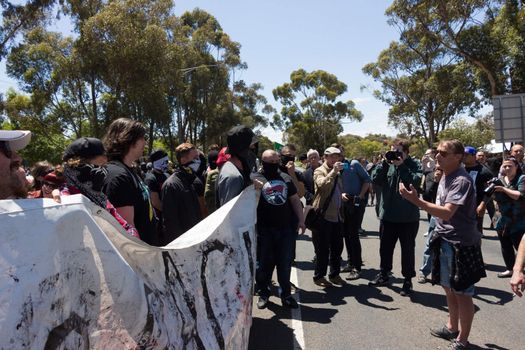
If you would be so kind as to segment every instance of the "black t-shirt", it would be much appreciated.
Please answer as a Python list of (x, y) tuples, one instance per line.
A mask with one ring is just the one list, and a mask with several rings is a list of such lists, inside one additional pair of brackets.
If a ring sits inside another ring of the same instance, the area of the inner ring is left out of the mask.
[(154, 228), (152, 207), (149, 200), (149, 192), (147, 186), (133, 170), (122, 163), (118, 161), (110, 161), (107, 166), (108, 173), (103, 186), (103, 192), (107, 195), (109, 200), (115, 208), (130, 206), (134, 207), (134, 224), (142, 240), (151, 245), (156, 245), (158, 242)]
[(293, 210), (289, 198), (297, 193), (297, 189), (294, 185), (290, 176), (281, 172), (274, 178), (266, 177), (258, 172), (255, 178), (265, 183), (261, 190), (261, 194), (257, 209), (257, 226), (265, 228), (288, 228), (293, 229)]
[(150, 192), (154, 192), (158, 193), (160, 198), (162, 192), (161, 190), (163, 183), (167, 180), (168, 176), (166, 174), (159, 171), (152, 170), (152, 171), (147, 172), (145, 176), (144, 181), (148, 187)]
[(474, 182), (476, 191), (476, 202), (479, 206), (484, 197), (484, 190), (487, 186), (487, 181), (493, 178), (492, 173), (485, 167), (478, 163), (472, 167), (465, 167), (466, 172), (468, 173)]

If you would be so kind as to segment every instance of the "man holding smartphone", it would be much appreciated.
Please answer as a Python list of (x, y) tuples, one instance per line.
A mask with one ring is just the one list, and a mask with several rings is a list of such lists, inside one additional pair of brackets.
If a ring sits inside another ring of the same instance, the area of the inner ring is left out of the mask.
[[(341, 270), (350, 274), (345, 278), (348, 280), (354, 280), (360, 277), (362, 262), (362, 254), (361, 245), (359, 237), (359, 230), (366, 207), (365, 196), (369, 189), (371, 181), (370, 177), (359, 161), (355, 159), (350, 161), (343, 158), (343, 169), (341, 174), (343, 185), (343, 191), (342, 195), (344, 214), (344, 229), (343, 231), (344, 243), (346, 247), (348, 260), (347, 265)], [(344, 148), (340, 145), (336, 146), (341, 150), (341, 155), (344, 155)]]
[(402, 182), (407, 188), (411, 185), (416, 188), (420, 185), (422, 177), (422, 168), (419, 162), (409, 156), (409, 143), (405, 140), (395, 140), (390, 151), (386, 153), (383, 162), (377, 166), (372, 175), (373, 183), (382, 186), (382, 199), (379, 211), (380, 224), (380, 273), (368, 285), (373, 286), (383, 286), (389, 284), (389, 274), (391, 273), (394, 248), (399, 239), (401, 246), (401, 254), (402, 274), (405, 279), (400, 294), (405, 297), (413, 293), (412, 278), (416, 276), (415, 267), (415, 240), (419, 226), (419, 208), (401, 197), (399, 193), (399, 187)]

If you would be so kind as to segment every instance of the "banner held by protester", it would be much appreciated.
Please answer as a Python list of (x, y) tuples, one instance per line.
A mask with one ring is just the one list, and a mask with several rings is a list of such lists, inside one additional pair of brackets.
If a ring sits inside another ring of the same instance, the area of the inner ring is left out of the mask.
[(125, 235), (121, 227), (108, 212), (90, 203), (86, 198), (79, 195), (65, 198), (66, 203), (58, 204), (48, 200), (0, 200), (0, 235), (2, 242), (0, 249), (0, 348), (173, 348), (242, 349), (248, 346), (255, 267), (255, 219), (256, 199), (255, 192), (251, 186), (239, 196), (225, 205), (166, 247), (157, 248)]

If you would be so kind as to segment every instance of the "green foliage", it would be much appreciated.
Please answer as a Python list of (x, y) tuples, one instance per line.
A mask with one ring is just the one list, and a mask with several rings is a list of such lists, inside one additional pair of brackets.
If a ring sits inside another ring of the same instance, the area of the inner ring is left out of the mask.
[(444, 140), (447, 139), (458, 139), (466, 146), (472, 146), (476, 148), (482, 147), (490, 143), (495, 137), (492, 115), (489, 115), (478, 119), (474, 123), (469, 123), (462, 119), (456, 121), (448, 128), (440, 133), (440, 139)]
[(19, 1), (14, 1), (0, 0), (0, 8), (2, 11), (2, 22), (0, 25), (0, 61), (6, 56), (10, 49), (10, 45), (15, 39), (20, 32), (31, 29), (45, 21), (49, 11), (56, 2), (55, 0), (41, 0)]
[[(230, 77), (237, 70), (246, 68), (240, 57), (240, 44), (230, 39), (213, 16), (200, 9), (185, 13), (179, 17), (173, 15), (174, 2), (170, 0), (65, 0), (60, 2), (60, 12), (72, 19), (78, 36), (72, 38), (48, 31), (34, 22), (25, 30), (19, 44), (12, 48), (8, 57), (7, 71), (10, 76), (19, 80), (24, 91), (29, 94), (31, 117), (47, 123), (51, 119), (66, 137), (92, 136), (101, 137), (112, 120), (124, 116), (139, 120), (148, 128), (150, 150), (156, 140), (161, 140), (168, 150), (182, 142), (189, 141), (204, 148), (211, 143), (225, 144), (224, 132), (234, 125), (244, 123), (255, 128), (268, 125), (266, 115), (275, 112), (260, 93), (262, 86), (238, 81), (232, 84)], [(10, 120), (20, 114), (27, 114), (28, 108), (11, 100), (8, 114)]]
[(432, 40), (441, 44), (450, 53), (459, 57), (474, 70), (483, 96), (488, 97), (508, 93), (525, 93), (525, 8), (522, 1), (514, 0), (451, 0), (445, 1), (423, 0), (414, 1), (410, 0), (395, 0), (387, 11), (387, 15), (397, 17), (404, 26), (423, 32)]
[(64, 135), (60, 124), (56, 115), (51, 114), (47, 115), (39, 114), (38, 111), (39, 107), (35, 107), (31, 97), (19, 94), (12, 90), (8, 90), (6, 98), (6, 113), (10, 121), (2, 124), (2, 129), (11, 129), (32, 130), (32, 135), (31, 142), (21, 153), (24, 159), (30, 163), (30, 164), (40, 160), (47, 160), (55, 164), (61, 163), (62, 153), (69, 141)]
[(338, 141), (345, 149), (345, 157), (350, 159), (356, 159), (362, 157), (369, 159), (371, 159), (379, 153), (384, 153), (388, 149), (392, 139), (384, 135), (376, 134), (370, 134), (363, 138), (355, 135), (347, 134), (348, 135), (339, 136)]
[(347, 91), (347, 85), (338, 80), (336, 76), (321, 70), (310, 72), (300, 69), (291, 73), (289, 82), (277, 87), (273, 91), (273, 96), (282, 106), (280, 114), (275, 114), (272, 125), (273, 127), (284, 131), (288, 142), (296, 144), (301, 149), (313, 148), (323, 150), (328, 145), (336, 141), (338, 136), (342, 131), (341, 120), (346, 119), (361, 121), (363, 116), (361, 112), (356, 109), (352, 101), (341, 102), (337, 99)]
[(457, 61), (456, 57), (450, 54), (439, 41), (432, 40), (419, 26), (404, 23), (397, 13), (390, 12), (389, 22), (401, 29), (401, 34), (398, 42), (392, 42), (389, 47), (381, 52), (376, 62), (367, 64), (362, 71), (381, 84), (381, 89), (374, 92), (375, 97), (390, 106), (388, 123), (410, 138), (423, 138), (429, 147), (435, 142), (440, 131), (444, 129), (456, 116), (467, 111), (473, 111), (478, 108), (479, 102), (475, 94), (476, 88), (472, 74), (467, 65)]

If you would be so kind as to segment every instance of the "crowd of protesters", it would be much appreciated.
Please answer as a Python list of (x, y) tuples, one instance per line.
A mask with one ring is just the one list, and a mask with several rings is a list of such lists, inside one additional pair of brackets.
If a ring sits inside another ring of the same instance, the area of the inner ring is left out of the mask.
[[(36, 162), (28, 175), (17, 152), (28, 145), (31, 135), (30, 131), (0, 130), (0, 199), (47, 198), (60, 202), (62, 196), (81, 194), (110, 213), (122, 227), (122, 232), (155, 246), (165, 246), (252, 185), (261, 192), (257, 209), (257, 265), (255, 290), (258, 297), (257, 307), (263, 309), (269, 304), (272, 273), (276, 269), (283, 307), (299, 307), (291, 293), (290, 273), (295, 257), (295, 243), (298, 234), (305, 232), (305, 218), (315, 216), (318, 224), (311, 226), (315, 267), (312, 281), (321, 287), (344, 286), (351, 280), (360, 279), (363, 260), (360, 239), (365, 208), (374, 205), (379, 222), (380, 242), (380, 271), (368, 284), (374, 288), (390, 284), (394, 251), (398, 239), (401, 247), (401, 272), (404, 278), (400, 294), (407, 297), (415, 291), (411, 280), (416, 277), (418, 283), (426, 283), (430, 275), (433, 282), (442, 285), (447, 298), (449, 317), (445, 325), (431, 330), (432, 335), (451, 340), (452, 349), (466, 349), (474, 313), (472, 299), (475, 283), (486, 276), (481, 251), (483, 218), (487, 210), (498, 235), (505, 268), (497, 277), (511, 277), (512, 290), (520, 297), (525, 287), (525, 178), (524, 147), (516, 143), (504, 158), (488, 160), (485, 152), (452, 140), (441, 141), (436, 149), (428, 149), (421, 159), (412, 158), (408, 141), (395, 139), (389, 152), (377, 155), (369, 163), (365, 158), (349, 157), (341, 145), (335, 143), (321, 152), (311, 149), (299, 156), (294, 145), (288, 144), (279, 151), (262, 149), (260, 160), (257, 137), (249, 127), (237, 126), (228, 131), (226, 146), (210, 145), (207, 156), (192, 143), (181, 143), (173, 151), (177, 163), (171, 164), (167, 150), (153, 149), (142, 166), (137, 162), (144, 158), (146, 129), (140, 122), (120, 117), (111, 124), (102, 140), (86, 137), (75, 140), (64, 150), (61, 164), (53, 165), (46, 161)], [(419, 208), (428, 212), (429, 227), (422, 265), (416, 274), (415, 242), (419, 226)], [(347, 255), (341, 258), (345, 247)]]

